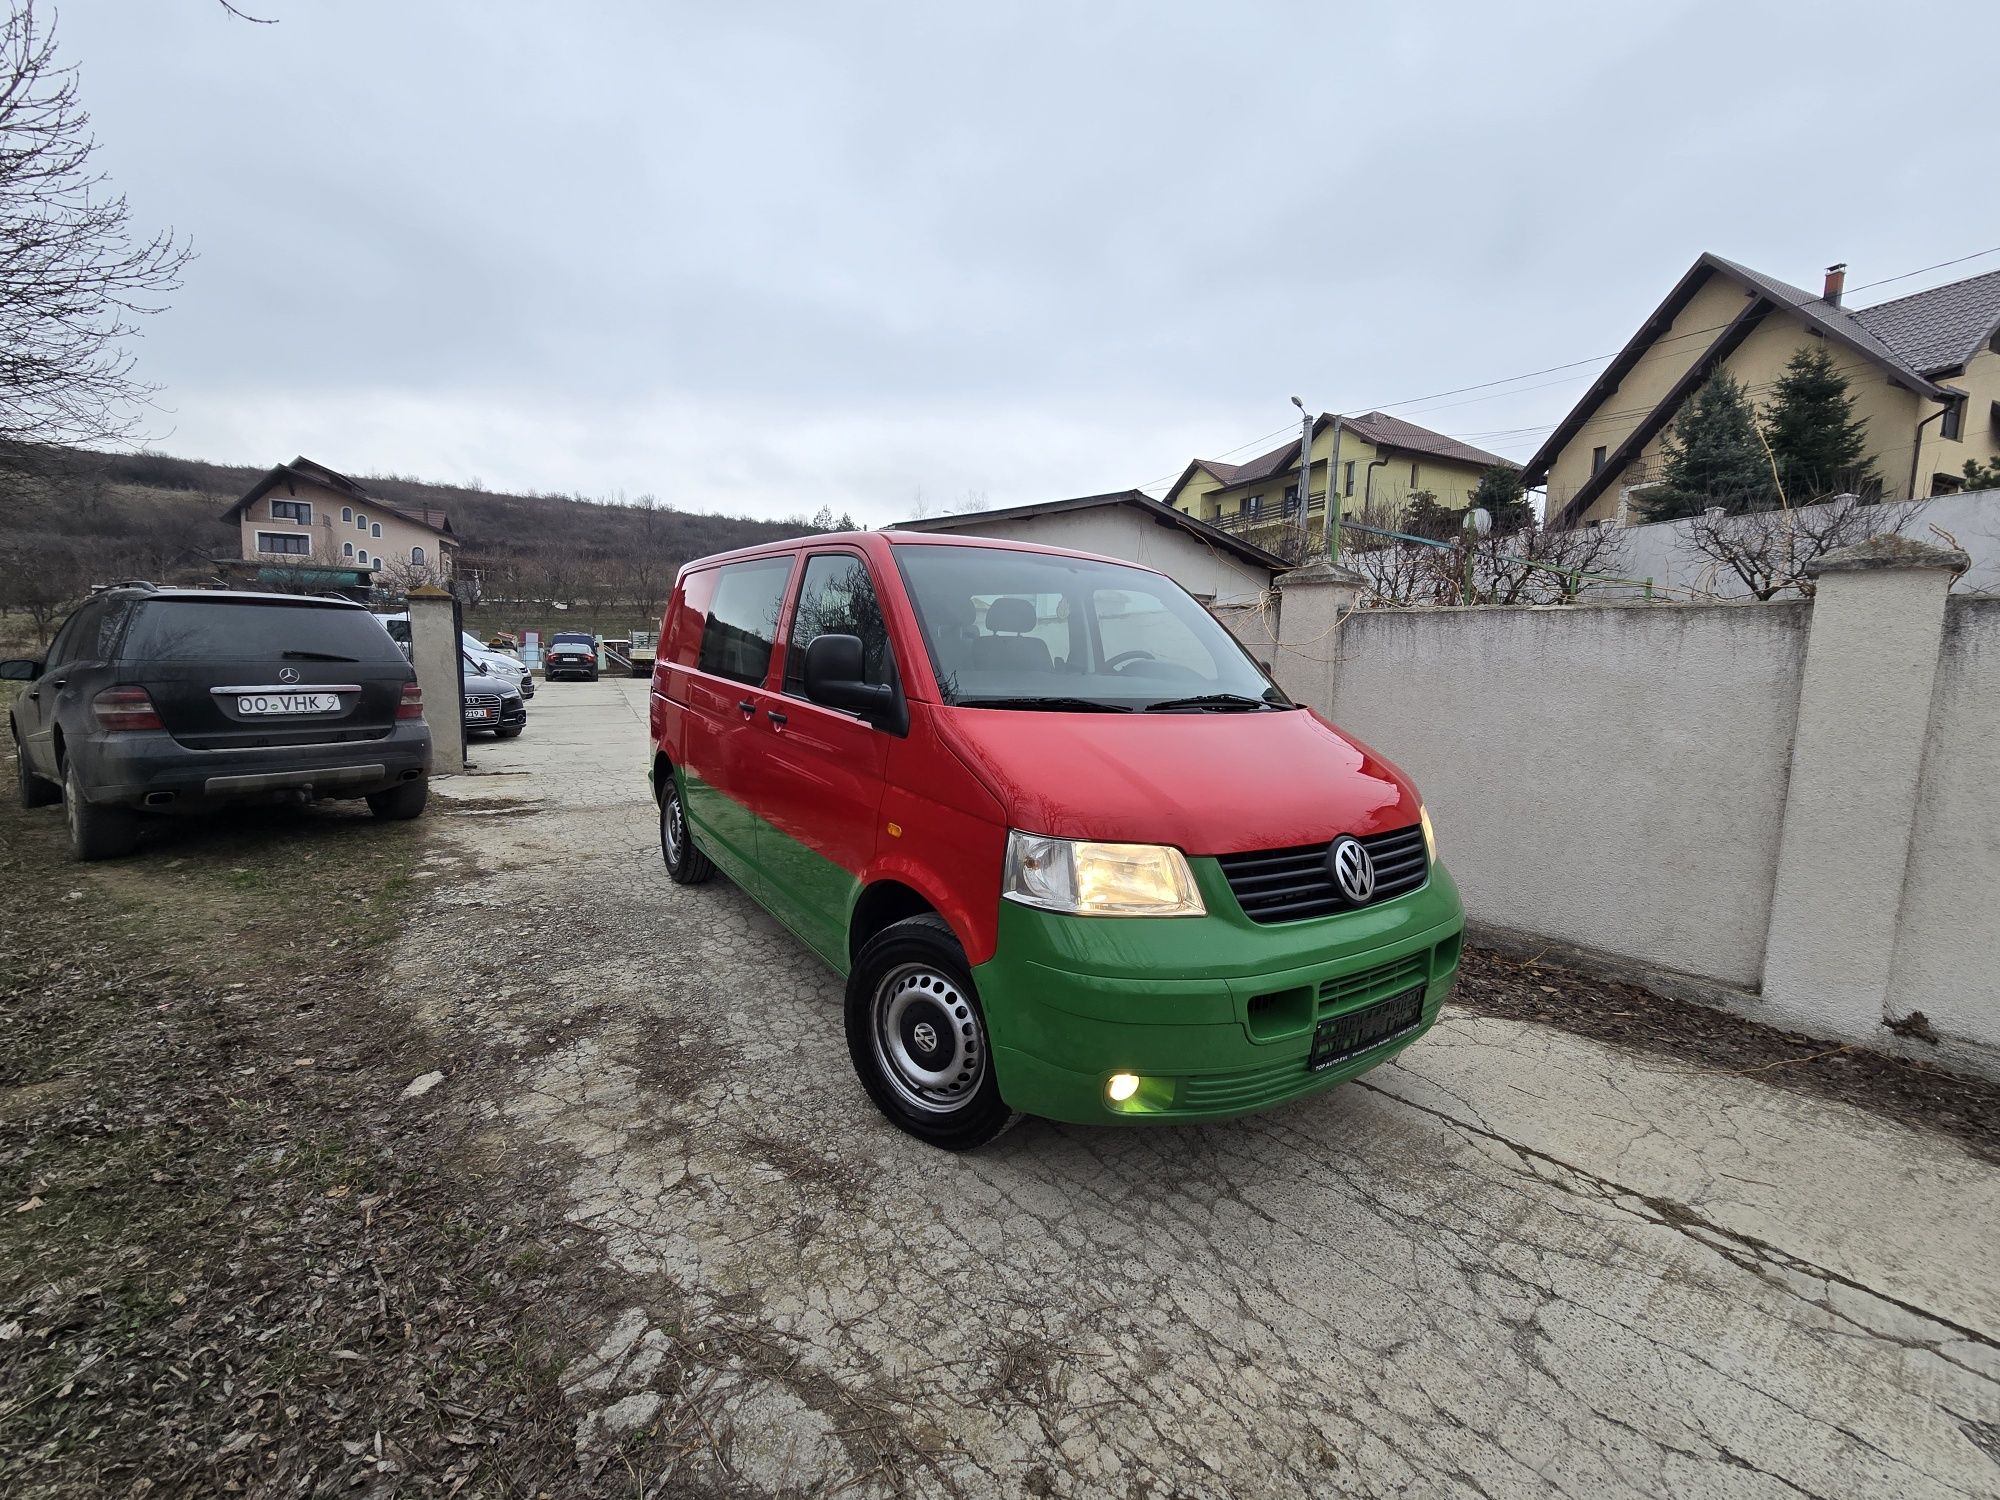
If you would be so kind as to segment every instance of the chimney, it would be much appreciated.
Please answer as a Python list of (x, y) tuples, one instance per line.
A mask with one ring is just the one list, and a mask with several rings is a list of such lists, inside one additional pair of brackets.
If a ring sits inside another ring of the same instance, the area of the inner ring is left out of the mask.
[(1846, 263), (1837, 263), (1826, 269), (1823, 293), (1823, 300), (1832, 306), (1840, 306), (1844, 287)]

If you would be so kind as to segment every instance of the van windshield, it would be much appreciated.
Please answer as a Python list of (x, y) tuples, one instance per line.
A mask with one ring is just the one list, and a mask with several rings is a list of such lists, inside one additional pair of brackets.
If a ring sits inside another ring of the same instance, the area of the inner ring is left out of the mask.
[(1106, 561), (974, 546), (902, 545), (894, 549), (946, 704), (997, 709), (1148, 712), (1265, 711), (1295, 706), (1260, 670), (1232, 635), (1175, 582), (1155, 573)]

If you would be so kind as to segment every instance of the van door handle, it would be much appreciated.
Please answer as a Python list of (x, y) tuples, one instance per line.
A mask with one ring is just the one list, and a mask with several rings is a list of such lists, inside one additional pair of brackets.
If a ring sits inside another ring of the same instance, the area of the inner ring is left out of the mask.
[(774, 726), (783, 727), (788, 721), (788, 716), (783, 712), (776, 710), (767, 710), (767, 716)]
[(736, 705), (741, 713), (747, 716), (754, 715), (756, 704), (751, 700), (741, 700)]

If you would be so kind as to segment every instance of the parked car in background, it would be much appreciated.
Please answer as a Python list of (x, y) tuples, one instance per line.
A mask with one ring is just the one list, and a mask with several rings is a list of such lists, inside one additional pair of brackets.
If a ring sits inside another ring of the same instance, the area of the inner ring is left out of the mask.
[(1369, 1071), (1418, 1039), (1435, 1020), (1458, 971), (1464, 912), (1415, 786), (1394, 766), (1285, 695), (1199, 602), (1160, 572), (1076, 552), (932, 534), (872, 532), (782, 542), (689, 563), (672, 592), (649, 715), (663, 859), (672, 880), (693, 885), (719, 867), (845, 976), (849, 1054), (864, 1086), (890, 1122), (950, 1150), (981, 1145), (1023, 1113), (1083, 1123), (1174, 1123), (1234, 1116), (1296, 1098)]
[[(481, 670), (504, 681), (512, 681), (523, 698), (533, 698), (535, 689), (531, 669), (516, 655), (509, 651), (488, 646), (470, 631), (462, 631), (460, 636), (461, 652), (479, 664)], [(408, 612), (404, 611), (378, 616), (384, 623), (391, 636), (407, 650), (410, 637)]]
[(544, 675), (551, 681), (564, 677), (596, 681), (599, 675), (596, 636), (585, 632), (557, 632), (551, 636), (549, 646), (544, 658)]
[(518, 736), (526, 726), (527, 712), (523, 696), (514, 680), (487, 671), (482, 663), (467, 655), (462, 658), (463, 688), (463, 725), (466, 731), (493, 732), (498, 738), (510, 739)]
[(28, 684), (9, 714), (17, 752), (18, 795), (24, 807), (64, 803), (73, 857), (91, 861), (132, 851), (147, 814), (201, 812), (232, 803), (362, 798), (384, 819), (415, 818), (425, 807), (432, 746), (412, 666), (379, 621), (361, 606), (340, 600), (132, 583), (95, 594), (61, 626), (43, 658), (0, 662), (0, 677)]

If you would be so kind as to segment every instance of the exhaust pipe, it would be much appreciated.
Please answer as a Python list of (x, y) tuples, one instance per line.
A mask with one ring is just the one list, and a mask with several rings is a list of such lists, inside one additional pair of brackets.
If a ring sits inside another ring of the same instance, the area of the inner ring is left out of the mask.
[(151, 807), (164, 806), (173, 802), (176, 798), (176, 793), (169, 791), (156, 791), (147, 794), (144, 799), (144, 805)]

